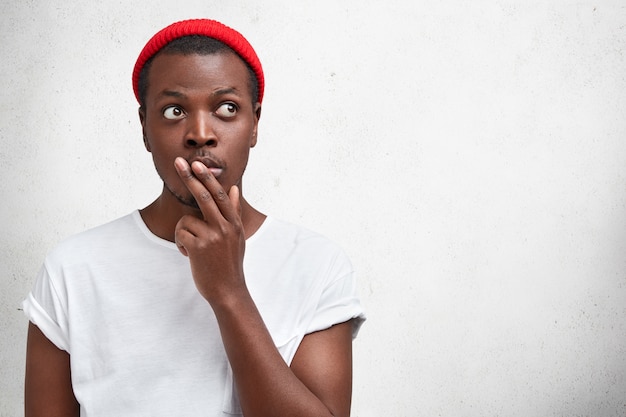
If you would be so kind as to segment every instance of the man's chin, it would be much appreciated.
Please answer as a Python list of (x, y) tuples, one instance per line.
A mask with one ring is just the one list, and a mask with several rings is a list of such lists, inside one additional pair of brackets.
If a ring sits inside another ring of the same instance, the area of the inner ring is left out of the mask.
[(196, 200), (192, 198), (190, 199), (186, 199), (182, 197), (179, 197), (177, 196), (178, 201), (182, 203), (184, 205), (193, 208), (197, 210), (200, 210), (200, 208)]
[(172, 196), (174, 196), (179, 202), (185, 206), (198, 210), (200, 210), (200, 208), (196, 200), (191, 196), (183, 196), (176, 193), (170, 188), (166, 186), (166, 188)]

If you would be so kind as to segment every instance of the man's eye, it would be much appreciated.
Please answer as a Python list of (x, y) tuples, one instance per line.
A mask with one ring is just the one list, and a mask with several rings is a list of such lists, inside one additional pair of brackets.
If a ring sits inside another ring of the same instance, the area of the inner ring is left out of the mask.
[(166, 119), (175, 120), (183, 118), (185, 115), (184, 111), (179, 107), (177, 106), (169, 106), (163, 110), (163, 115)]
[(228, 118), (233, 117), (236, 115), (238, 109), (236, 105), (232, 103), (222, 103), (218, 108), (215, 113), (219, 116)]

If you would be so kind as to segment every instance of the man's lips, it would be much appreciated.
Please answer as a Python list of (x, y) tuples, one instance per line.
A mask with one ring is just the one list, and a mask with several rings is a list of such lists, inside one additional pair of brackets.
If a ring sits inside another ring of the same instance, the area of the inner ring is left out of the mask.
[(189, 160), (190, 166), (194, 162), (198, 161), (205, 165), (214, 176), (217, 177), (223, 172), (223, 168), (221, 164), (215, 160), (209, 157), (196, 157)]

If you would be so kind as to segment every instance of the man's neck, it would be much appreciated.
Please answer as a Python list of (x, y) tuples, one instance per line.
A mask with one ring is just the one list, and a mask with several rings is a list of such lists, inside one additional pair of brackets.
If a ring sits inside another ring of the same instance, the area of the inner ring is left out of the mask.
[[(203, 219), (202, 212), (198, 209), (183, 204), (174, 197), (165, 189), (160, 196), (149, 205), (140, 211), (141, 217), (146, 225), (152, 233), (161, 238), (169, 241), (174, 242), (175, 229), (178, 222), (184, 215), (190, 215)], [(242, 222), (246, 239), (253, 235), (259, 228), (267, 216), (252, 207), (241, 195), (242, 215)]]

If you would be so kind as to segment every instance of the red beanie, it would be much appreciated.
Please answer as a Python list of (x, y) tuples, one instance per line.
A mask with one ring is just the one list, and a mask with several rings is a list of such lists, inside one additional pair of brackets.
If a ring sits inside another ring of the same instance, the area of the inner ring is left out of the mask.
[(252, 69), (256, 76), (258, 85), (258, 101), (262, 102), (264, 87), (264, 77), (262, 67), (260, 61), (251, 45), (240, 33), (229, 27), (217, 21), (208, 19), (191, 19), (174, 23), (161, 30), (152, 37), (144, 47), (139, 56), (134, 67), (132, 78), (133, 88), (136, 98), (141, 105), (138, 88), (139, 78), (142, 69), (147, 61), (159, 52), (162, 48), (175, 39), (191, 35), (199, 35), (213, 38), (225, 44), (235, 51)]

